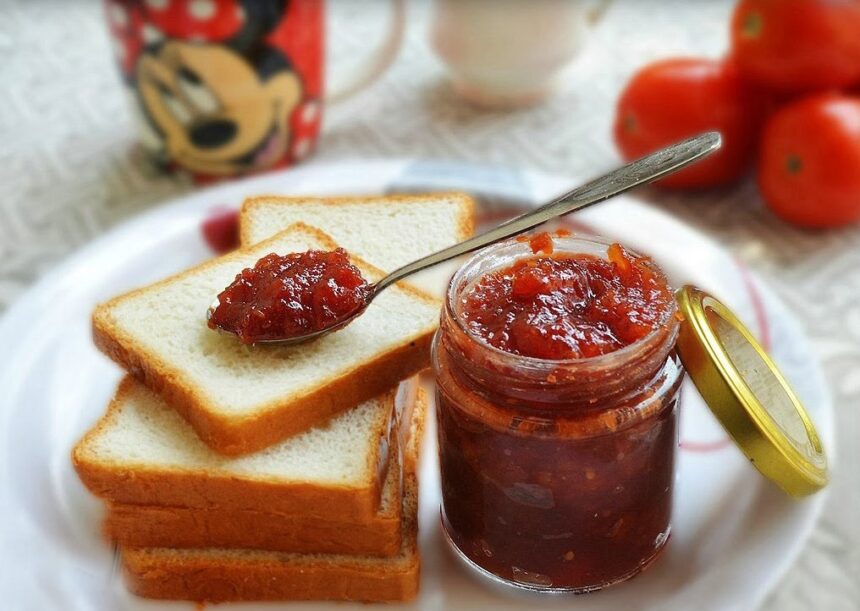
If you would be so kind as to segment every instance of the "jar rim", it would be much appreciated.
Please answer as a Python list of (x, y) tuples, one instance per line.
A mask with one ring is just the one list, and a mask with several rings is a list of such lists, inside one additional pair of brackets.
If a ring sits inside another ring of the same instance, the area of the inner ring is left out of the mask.
[[(520, 246), (524, 249), (521, 255), (534, 256), (528, 242), (514, 237), (489, 246), (476, 252), (457, 271), (451, 279), (446, 293), (445, 306), (449, 316), (460, 332), (496, 357), (515, 360), (518, 367), (528, 370), (540, 371), (555, 370), (566, 367), (595, 368), (612, 368), (612, 365), (626, 362), (634, 358), (638, 353), (672, 333), (672, 329), (679, 326), (671, 324), (677, 311), (677, 305), (673, 299), (671, 307), (662, 323), (645, 336), (619, 349), (596, 356), (566, 359), (548, 359), (512, 353), (492, 345), (483, 338), (466, 327), (455, 306), (455, 300), (459, 293), (459, 289), (468, 285), (463, 279), (476, 269), (481, 262), (505, 249)], [(571, 235), (569, 236), (553, 236), (555, 250), (575, 254), (584, 253), (580, 248), (576, 250), (569, 248), (571, 242), (607, 248), (615, 242), (596, 235)], [(668, 280), (662, 268), (654, 263), (654, 268), (668, 285)], [(634, 257), (644, 257), (636, 251), (625, 247), (626, 251)], [(496, 266), (481, 272), (481, 276), (500, 267)]]

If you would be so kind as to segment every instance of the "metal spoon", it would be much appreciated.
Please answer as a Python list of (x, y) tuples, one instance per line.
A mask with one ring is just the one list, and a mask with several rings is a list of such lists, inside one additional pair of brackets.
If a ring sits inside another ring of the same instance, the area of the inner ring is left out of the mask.
[[(667, 147), (621, 167), (587, 183), (534, 210), (510, 220), (482, 234), (412, 262), (392, 272), (370, 287), (363, 307), (356, 310), (346, 318), (326, 328), (303, 335), (278, 340), (263, 340), (259, 343), (297, 344), (315, 339), (343, 327), (362, 314), (376, 296), (391, 285), (415, 273), (507, 238), (523, 233), (545, 222), (603, 201), (644, 184), (652, 182), (677, 171), (701, 159), (715, 151), (721, 146), (721, 135), (716, 132), (707, 132)], [(207, 321), (219, 304), (217, 297), (207, 311)]]

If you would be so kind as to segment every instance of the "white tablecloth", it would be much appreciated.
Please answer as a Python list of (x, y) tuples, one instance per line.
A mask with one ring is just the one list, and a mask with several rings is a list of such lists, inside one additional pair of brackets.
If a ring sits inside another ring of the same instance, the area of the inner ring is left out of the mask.
[[(157, 202), (192, 188), (184, 179), (155, 174), (134, 154), (134, 135), (103, 28), (100, 4), (94, 0), (0, 0), (0, 311), (57, 261), (114, 225)], [(562, 91), (542, 106), (515, 112), (480, 112), (457, 100), (444, 80), (444, 70), (427, 45), (428, 4), (411, 3), (407, 43), (392, 70), (372, 89), (328, 111), (323, 139), (315, 160), (402, 156), (434, 157), (521, 166), (585, 177), (610, 166), (617, 158), (609, 135), (615, 97), (628, 76), (640, 64), (662, 56), (682, 54), (720, 55), (725, 50), (731, 1), (680, 2), (617, 0), (577, 61)], [(841, 610), (860, 609), (860, 263), (860, 226), (838, 231), (815, 233), (800, 231), (780, 223), (762, 206), (751, 183), (738, 188), (695, 196), (658, 195), (654, 203), (714, 237), (761, 274), (801, 318), (824, 365), (835, 399), (839, 432), (837, 466), (825, 514), (799, 560), (764, 605), (772, 610), (813, 609)], [(384, 27), (384, 4), (343, 0), (332, 5), (331, 37), (336, 61), (363, 52)]]

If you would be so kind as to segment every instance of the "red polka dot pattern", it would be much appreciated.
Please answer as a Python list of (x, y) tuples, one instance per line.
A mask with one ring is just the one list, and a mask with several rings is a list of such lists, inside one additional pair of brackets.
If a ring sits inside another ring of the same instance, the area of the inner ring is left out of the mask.
[(129, 76), (133, 71), (137, 59), (144, 45), (142, 37), (143, 20), (139, 5), (140, 4), (126, 0), (106, 0), (105, 7), (109, 31), (112, 40), (116, 58), (124, 75)]
[(170, 37), (203, 42), (219, 42), (234, 36), (241, 27), (244, 20), (244, 13), (240, 5), (234, 0), (144, 0), (143, 5), (146, 20)]
[(293, 111), (290, 121), (290, 126), (292, 137), (290, 153), (293, 162), (301, 161), (312, 152), (321, 124), (322, 106), (320, 101), (316, 99), (307, 99)]

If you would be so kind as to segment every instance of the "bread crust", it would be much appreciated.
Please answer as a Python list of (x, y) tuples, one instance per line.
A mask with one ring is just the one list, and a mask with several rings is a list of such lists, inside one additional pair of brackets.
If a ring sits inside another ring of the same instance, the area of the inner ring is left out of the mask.
[(402, 380), (416, 374), (427, 366), (434, 329), (412, 338), (409, 342), (358, 367), (348, 374), (337, 378), (298, 399), (290, 398), (279, 404), (268, 404), (255, 413), (232, 419), (205, 408), (206, 400), (192, 387), (177, 378), (176, 373), (166, 370), (153, 358), (132, 347), (133, 342), (117, 329), (111, 329), (96, 319), (93, 330), (94, 343), (103, 353), (126, 369), (130, 374), (159, 395), (190, 424), (202, 441), (215, 451), (228, 456), (238, 456), (261, 450), (285, 439), (322, 424), (344, 411), (378, 395)]
[(474, 198), (464, 192), (448, 191), (421, 194), (397, 194), (380, 196), (336, 197), (311, 197), (272, 195), (263, 195), (246, 198), (242, 205), (239, 216), (239, 225), (240, 241), (243, 246), (251, 245), (251, 230), (249, 216), (253, 208), (267, 205), (274, 200), (284, 204), (313, 202), (315, 205), (338, 206), (386, 200), (394, 204), (402, 204), (407, 205), (442, 198), (458, 199), (462, 204), (458, 218), (458, 240), (464, 240), (474, 233), (476, 204)]
[(404, 502), (403, 542), (400, 555), (390, 559), (343, 555), (330, 556), (281, 554), (272, 552), (259, 552), (252, 554), (230, 554), (229, 550), (209, 549), (194, 553), (176, 553), (162, 548), (134, 549), (121, 548), (122, 562), (128, 587), (135, 594), (144, 598), (214, 602), (253, 600), (327, 600), (376, 602), (412, 600), (418, 594), (420, 574), (420, 556), (417, 545), (417, 476), (406, 476), (407, 486), (414, 486), (415, 494), (411, 502)]
[(259, 549), (288, 552), (391, 556), (401, 549), (402, 494), (403, 476), (416, 477), (418, 450), (422, 442), (427, 400), (425, 389), (419, 388), (416, 397), (403, 408), (398, 426), (399, 434), (392, 443), (392, 460), (384, 486), (391, 486), (391, 503), (385, 510), (381, 507), (370, 521), (352, 520), (339, 520), (302, 515), (288, 515), (266, 510), (208, 509), (115, 503), (108, 503), (104, 527), (106, 537), (124, 547), (221, 548)]
[[(376, 513), (371, 520), (336, 520), (329, 518), (289, 515), (268, 511), (244, 510), (221, 508), (217, 509), (109, 504), (104, 524), (104, 535), (124, 547), (222, 548), (257, 549), (301, 553), (319, 553), (388, 556), (398, 553), (401, 546), (401, 514), (402, 494), (398, 472), (394, 501), (388, 511)], [(392, 464), (399, 472), (400, 466)]]
[[(93, 316), (92, 330), (94, 343), (100, 350), (151, 389), (158, 393), (188, 421), (201, 439), (215, 451), (232, 457), (260, 450), (326, 421), (347, 409), (373, 397), (429, 365), (429, 351), (436, 324), (405, 341), (399, 346), (299, 396), (292, 396), (260, 406), (255, 412), (234, 416), (222, 414), (210, 406), (202, 392), (182, 376), (182, 370), (165, 362), (137, 342), (111, 320), (110, 311), (115, 304), (209, 266), (211, 261), (144, 288), (129, 292), (97, 307)], [(275, 242), (282, 233), (301, 231), (309, 234), (330, 250), (337, 247), (330, 237), (317, 229), (297, 222), (270, 239)], [(398, 284), (399, 288), (422, 300), (437, 304), (438, 300), (406, 284)], [(350, 257), (360, 268), (371, 270), (372, 276), (381, 277), (384, 273), (356, 257)], [(217, 262), (237, 255), (222, 256)]]
[[(369, 522), (373, 520), (378, 510), (382, 487), (388, 468), (390, 452), (398, 447), (395, 431), (398, 427), (395, 390), (389, 390), (384, 400), (390, 403), (389, 420), (380, 435), (374, 451), (368, 459), (369, 476), (366, 486), (358, 487), (336, 484), (323, 486), (296, 481), (239, 478), (230, 473), (215, 473), (201, 469), (171, 469), (143, 464), (120, 466), (104, 462), (89, 454), (88, 449), (93, 440), (114, 422), (123, 401), (136, 383), (127, 376), (121, 383), (104, 416), (76, 445), (72, 452), (73, 466), (84, 484), (94, 495), (115, 503), (205, 509), (265, 510), (290, 515), (301, 515), (309, 517)], [(413, 408), (410, 404), (403, 407), (405, 414)]]
[(412, 420), (413, 437), (405, 453), (402, 535), (400, 554), (390, 560), (344, 555), (321, 556), (289, 555), (262, 552), (251, 555), (230, 555), (229, 551), (213, 549), (190, 554), (175, 553), (162, 549), (135, 549), (121, 548), (124, 571), (128, 587), (134, 593), (144, 598), (214, 602), (250, 600), (328, 600), (374, 602), (411, 600), (418, 595), (420, 574), (420, 556), (417, 545), (418, 529), (418, 483), (417, 470), (427, 411), (427, 395), (419, 388), (419, 398)]
[(408, 561), (391, 567), (365, 566), (355, 563), (341, 565), (318, 562), (295, 564), (288, 562), (237, 562), (228, 557), (214, 558), (177, 559), (154, 554), (146, 550), (123, 550), (123, 565), (128, 587), (135, 594), (144, 598), (209, 602), (220, 602), (250, 600), (319, 600), (375, 602), (412, 600), (417, 594), (419, 585), (420, 558), (414, 551)]

